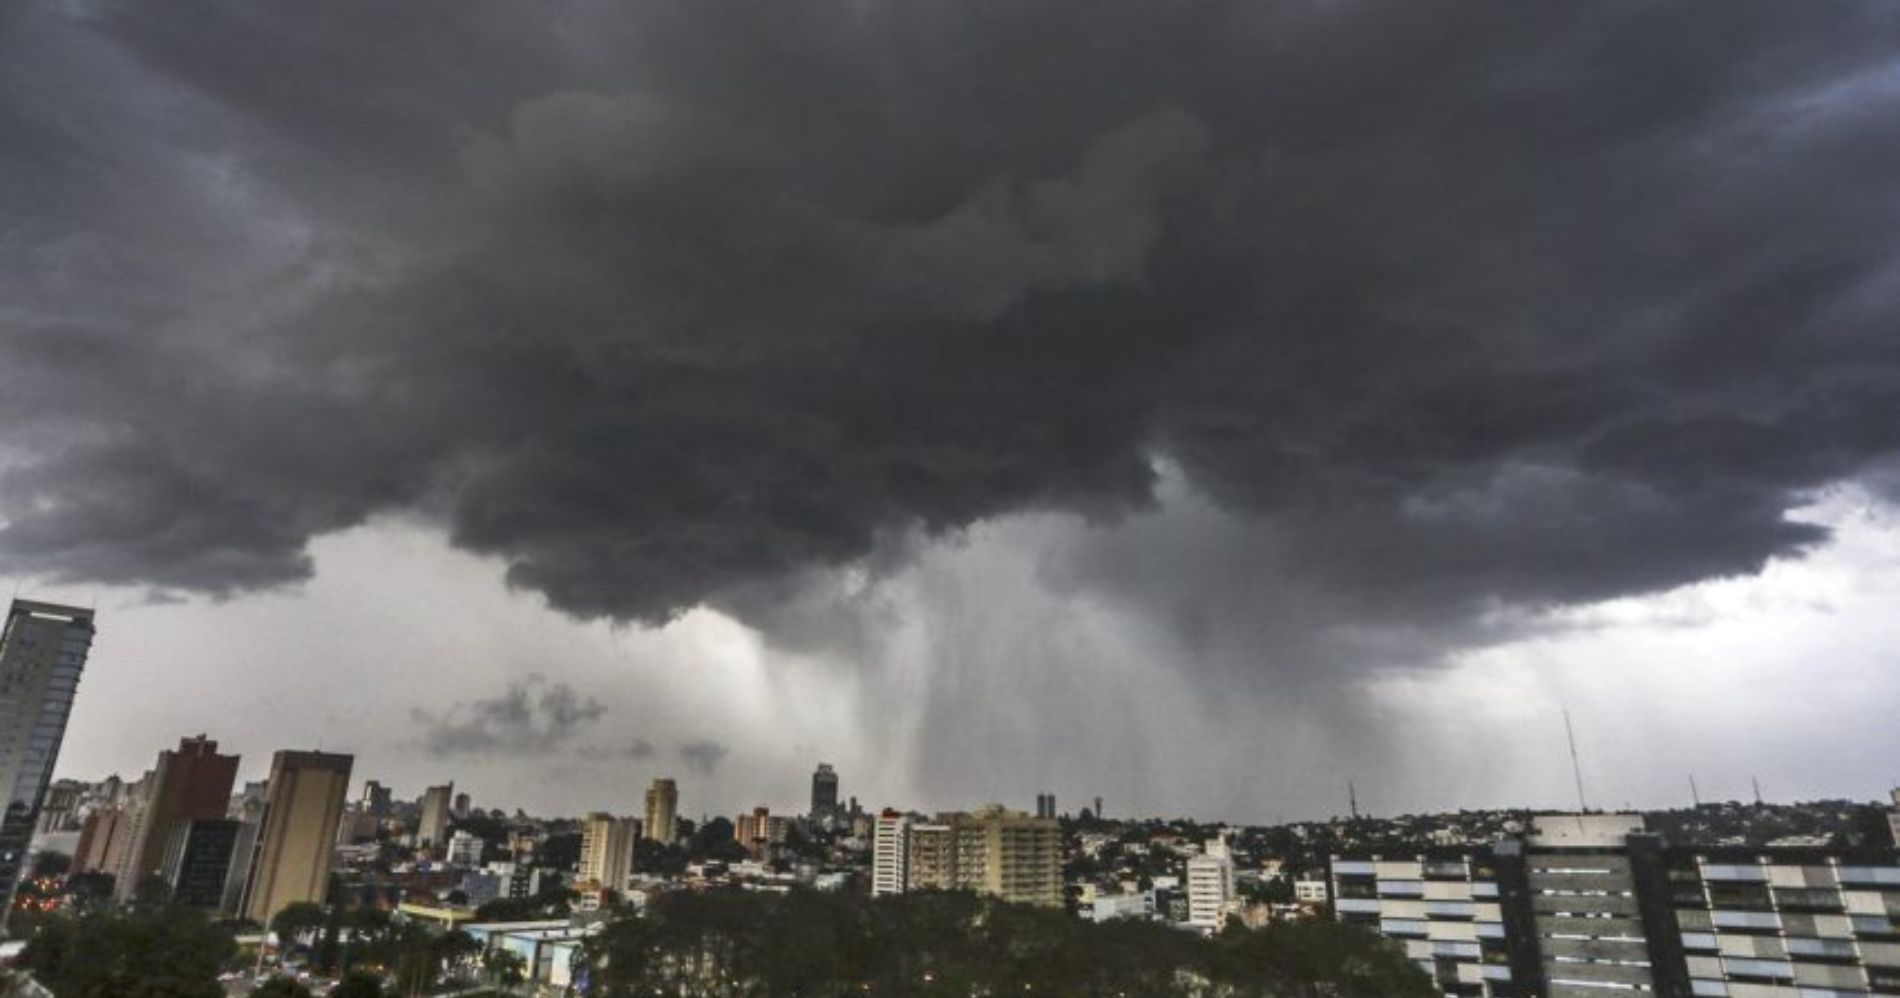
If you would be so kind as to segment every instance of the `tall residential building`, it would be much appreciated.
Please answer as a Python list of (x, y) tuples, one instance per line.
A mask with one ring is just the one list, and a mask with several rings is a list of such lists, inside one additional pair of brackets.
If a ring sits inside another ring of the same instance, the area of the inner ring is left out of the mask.
[(114, 887), (120, 900), (132, 898), (139, 883), (146, 878), (160, 874), (167, 847), (180, 827), (197, 820), (221, 818), (226, 814), (240, 759), (235, 755), (218, 754), (218, 743), (202, 735), (181, 739), (177, 749), (160, 751), (143, 806), (139, 813), (122, 872)]
[(876, 820), (873, 837), (873, 859), (871, 892), (873, 896), (906, 893), (909, 889), (911, 823), (909, 817), (892, 810), (886, 810)]
[(1056, 796), (1052, 793), (1039, 793), (1037, 797), (1036, 814), (1037, 818), (1052, 819), (1057, 818), (1056, 805)]
[(908, 851), (907, 890), (951, 890), (956, 888), (956, 840), (954, 827), (943, 821), (931, 823), (918, 823), (910, 826)]
[(596, 812), (582, 821), (578, 882), (590, 883), (617, 891), (625, 891), (632, 870), (635, 842), (638, 832), (638, 823), (633, 818), (619, 818), (607, 813)]
[(468, 793), (462, 792), (455, 795), (452, 802), (452, 814), (459, 819), (468, 817), (472, 807), (472, 798)]
[(646, 839), (666, 844), (672, 844), (676, 837), (678, 793), (675, 781), (669, 778), (656, 778), (645, 794), (645, 818), (642, 831)]
[(12, 602), (0, 640), (0, 793), (5, 793), (0, 821), (0, 925), (10, 910), (42, 802), (58, 756), (76, 691), (95, 633), (93, 611), (18, 599)]
[(833, 766), (827, 763), (820, 763), (813, 774), (811, 782), (810, 815), (815, 816), (823, 815), (837, 810), (839, 799), (839, 778)]
[(1061, 833), (1057, 822), (991, 805), (971, 813), (956, 815), (951, 823), (955, 838), (955, 886), (1012, 902), (1053, 907), (1063, 906)]
[(448, 833), (447, 828), (452, 805), (453, 782), (445, 785), (428, 787), (422, 799), (420, 815), (413, 841), (417, 849), (440, 849), (446, 845)]
[(110, 806), (93, 811), (83, 822), (79, 841), (73, 856), (72, 872), (77, 873), (104, 871), (108, 869), (108, 857), (124, 851), (123, 840), (131, 834), (131, 822), (126, 811), (122, 807)]
[(1219, 929), (1236, 895), (1236, 875), (1231, 856), (1223, 839), (1207, 843), (1204, 854), (1190, 857), (1186, 863), (1186, 888), (1189, 914), (1186, 924), (1210, 933)]
[(774, 847), (783, 845), (789, 832), (790, 820), (780, 816), (772, 816), (766, 806), (758, 806), (749, 814), (739, 815), (734, 825), (734, 838), (753, 858), (764, 858), (770, 855)]
[(353, 757), (346, 754), (279, 750), (274, 757), (242, 907), (244, 916), (266, 926), (273, 916), (294, 902), (325, 902), (335, 834), (347, 794)]

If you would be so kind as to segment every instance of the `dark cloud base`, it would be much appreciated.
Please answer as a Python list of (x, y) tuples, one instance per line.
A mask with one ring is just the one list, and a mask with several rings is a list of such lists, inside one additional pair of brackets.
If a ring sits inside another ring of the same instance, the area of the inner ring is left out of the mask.
[[(711, 0), (694, 4), (438, 5), (140, 4), (16, 5), (0, 18), (0, 198), (12, 228), (0, 246), (1, 556), (44, 577), (228, 594), (304, 578), (310, 538), (389, 513), (427, 516), (569, 614), (655, 622), (707, 601), (793, 631), (802, 581), (841, 567), (901, 564), (906, 546), (1017, 511), (1064, 511), (1107, 522), (1152, 508), (1162, 465), (1229, 519), (1257, 560), (1189, 556), (1110, 539), (1051, 568), (1053, 583), (1207, 595), (1158, 602), (1188, 637), (1263, 618), (1299, 643), (1303, 606), (1332, 607), (1323, 621), (1455, 629), (1489, 606), (1593, 600), (1753, 570), (1824, 538), (1784, 512), (1900, 448), (1895, 92), (1886, 69), (1900, 52), (1900, 9), (1887, 2), (1725, 4), (1719, 21), (1673, 4), (1066, 2), (807, 5)], [(515, 723), (519, 699), (471, 719), (425, 718), (441, 751)]]

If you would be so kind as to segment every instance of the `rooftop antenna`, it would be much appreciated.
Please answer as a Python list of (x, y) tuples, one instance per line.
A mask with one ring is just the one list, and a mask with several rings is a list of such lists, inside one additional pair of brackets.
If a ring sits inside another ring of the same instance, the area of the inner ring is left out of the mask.
[(1585, 796), (1580, 764), (1570, 712), (1565, 706), (1563, 713), (1569, 752), (1571, 759), (1580, 812), (1587, 812), (1588, 808)]
[(1689, 773), (1688, 778), (1692, 796), (1692, 801), (1695, 807), (1699, 809), (1701, 804), (1699, 793), (1693, 773)]
[(1764, 806), (1761, 789), (1758, 777), (1751, 775), (1751, 782), (1753, 787), (1755, 799), (1755, 803), (1758, 808)]
[(1356, 799), (1356, 789), (1352, 781), (1348, 782), (1350, 812), (1353, 820), (1357, 821), (1360, 817)]

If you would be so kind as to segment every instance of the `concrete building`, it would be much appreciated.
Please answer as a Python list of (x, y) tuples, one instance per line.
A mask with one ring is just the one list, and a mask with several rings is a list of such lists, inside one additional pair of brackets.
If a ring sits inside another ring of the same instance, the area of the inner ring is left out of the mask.
[(910, 826), (907, 882), (909, 890), (950, 890), (956, 888), (956, 839), (954, 829), (946, 822), (941, 821), (933, 823), (917, 823)]
[(365, 781), (360, 803), (361, 810), (379, 820), (388, 816), (390, 812), (393, 796), (391, 789), (374, 780)]
[(453, 782), (427, 788), (420, 803), (420, 813), (413, 839), (415, 847), (420, 850), (439, 850), (447, 846), (448, 822), (452, 805)]
[[(1529, 996), (1537, 994), (1534, 982), (1508, 940), (1498, 867), (1489, 851), (1447, 852), (1410, 856), (1333, 857), (1329, 872), (1335, 918), (1376, 930), (1398, 942), (1412, 960), (1433, 977), (1444, 995)], [(1528, 911), (1517, 924), (1519, 946), (1528, 946)]]
[(775, 849), (785, 843), (790, 830), (790, 821), (784, 817), (771, 815), (767, 807), (761, 806), (755, 808), (752, 813), (739, 815), (734, 824), (734, 839), (755, 859), (769, 858)]
[(1037, 818), (1052, 819), (1057, 818), (1056, 805), (1056, 796), (1052, 793), (1039, 793), (1037, 797), (1036, 814)]
[(645, 795), (645, 812), (642, 833), (646, 839), (664, 844), (673, 844), (677, 833), (677, 818), (678, 792), (675, 780), (668, 778), (655, 778)]
[(1061, 872), (1062, 849), (1059, 825), (1051, 819), (1040, 819), (995, 804), (967, 814), (959, 814), (950, 822), (955, 838), (955, 884), (958, 888), (998, 897), (1011, 902), (1061, 908), (1064, 899)]
[(638, 824), (634, 818), (619, 818), (607, 813), (596, 812), (587, 816), (581, 823), (581, 847), (577, 882), (589, 883), (618, 892), (624, 892), (632, 873), (635, 840), (638, 836)]
[(1206, 852), (1187, 859), (1185, 874), (1188, 909), (1187, 925), (1210, 933), (1219, 930), (1236, 897), (1236, 875), (1232, 859), (1224, 840), (1215, 840), (1206, 844)]
[(4, 926), (24, 868), (41, 807), (59, 753), (77, 689), (95, 633), (94, 613), (90, 610), (16, 599), (12, 602), (0, 638), (0, 795), (0, 878), (0, 926)]
[(79, 842), (73, 855), (72, 873), (108, 871), (108, 858), (123, 853), (125, 849), (124, 840), (131, 835), (131, 818), (122, 807), (110, 806), (92, 812), (83, 820)]
[(243, 826), (241, 822), (221, 817), (188, 820), (175, 827), (161, 861), (160, 874), (170, 889), (173, 900), (180, 905), (211, 911), (218, 911), (223, 904), (228, 877)]
[(194, 821), (224, 818), (240, 761), (239, 756), (219, 754), (218, 743), (203, 735), (181, 738), (177, 749), (159, 752), (114, 891), (120, 900), (130, 899), (143, 879), (162, 874), (166, 850), (180, 830)]
[(819, 763), (811, 779), (810, 816), (817, 817), (837, 812), (839, 803), (839, 778), (833, 766), (827, 763)]
[(292, 903), (303, 902), (323, 903), (327, 897), (334, 839), (347, 793), (353, 756), (323, 752), (279, 751), (274, 756), (242, 906), (244, 916), (266, 926), (274, 915)]
[(871, 894), (875, 896), (906, 893), (909, 889), (911, 823), (909, 817), (892, 810), (886, 810), (877, 818), (873, 838), (873, 856)]
[(457, 830), (448, 838), (446, 861), (452, 865), (468, 867), (479, 866), (482, 862), (485, 843), (481, 838), (465, 831)]
[(453, 798), (451, 811), (455, 818), (460, 819), (468, 817), (472, 808), (472, 798), (467, 792), (458, 792)]
[(1302, 904), (1323, 904), (1328, 902), (1329, 896), (1328, 883), (1323, 880), (1298, 880), (1293, 883), (1295, 901)]

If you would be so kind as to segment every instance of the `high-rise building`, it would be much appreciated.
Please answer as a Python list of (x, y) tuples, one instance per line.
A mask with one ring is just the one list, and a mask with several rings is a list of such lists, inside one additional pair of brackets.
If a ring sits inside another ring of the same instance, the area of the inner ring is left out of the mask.
[(1056, 796), (1052, 793), (1040, 793), (1037, 795), (1036, 814), (1037, 818), (1052, 819), (1057, 818), (1056, 805)]
[(95, 634), (94, 613), (88, 610), (17, 599), (12, 602), (0, 640), (0, 793), (5, 793), (0, 821), (0, 926), (10, 910), (42, 803), (57, 759), (76, 691)]
[(577, 877), (579, 882), (592, 884), (617, 891), (625, 891), (632, 869), (638, 822), (634, 819), (616, 817), (607, 813), (595, 812), (582, 821), (580, 859)]
[(222, 905), (227, 881), (242, 825), (234, 819), (217, 817), (187, 821), (177, 826), (169, 841), (164, 855), (160, 874), (171, 889), (173, 900), (180, 905), (207, 910), (218, 910)]
[(379, 820), (389, 815), (392, 799), (392, 791), (378, 781), (371, 780), (365, 782), (360, 803), (362, 811)]
[(459, 819), (468, 817), (472, 807), (472, 798), (467, 792), (455, 793), (452, 804), (452, 814)]
[(467, 867), (475, 867), (481, 864), (485, 843), (483, 839), (466, 831), (458, 830), (450, 835), (447, 845), (446, 860), (451, 865)]
[(242, 907), (245, 917), (266, 926), (274, 915), (294, 902), (322, 903), (326, 900), (334, 839), (347, 794), (353, 757), (346, 754), (280, 750), (274, 757)]
[(819, 763), (811, 779), (810, 814), (815, 817), (835, 812), (838, 808), (839, 796), (839, 779), (834, 767), (827, 763)]
[(956, 815), (950, 823), (955, 835), (955, 883), (958, 888), (998, 897), (1009, 902), (1058, 907), (1063, 904), (1061, 831), (1057, 821), (1035, 817), (994, 804), (971, 813)]
[(774, 848), (785, 843), (790, 827), (790, 821), (782, 816), (773, 816), (766, 806), (758, 806), (749, 814), (739, 815), (734, 825), (734, 838), (753, 858), (767, 858)]
[(1236, 896), (1236, 877), (1233, 863), (1224, 840), (1208, 842), (1204, 854), (1191, 857), (1186, 862), (1186, 889), (1189, 914), (1185, 924), (1209, 932), (1219, 929)]
[(656, 778), (645, 794), (645, 818), (642, 831), (646, 839), (666, 844), (672, 844), (676, 837), (678, 793), (675, 781), (669, 778)]
[(144, 878), (160, 875), (166, 850), (178, 828), (197, 820), (221, 818), (226, 814), (240, 759), (235, 755), (218, 754), (218, 743), (202, 735), (181, 739), (177, 749), (160, 751), (115, 889), (120, 900), (131, 898)]
[(876, 820), (873, 838), (873, 860), (871, 892), (874, 896), (906, 893), (909, 889), (911, 823), (909, 817), (894, 810), (886, 809)]
[(131, 834), (131, 823), (125, 809), (115, 806), (109, 806), (93, 811), (83, 822), (79, 841), (73, 856), (72, 872), (81, 873), (107, 870), (108, 856), (124, 852), (123, 841), (115, 846), (115, 840), (122, 840)]
[(413, 841), (417, 849), (439, 849), (446, 846), (448, 822), (452, 805), (453, 782), (445, 785), (428, 787), (420, 804), (421, 809)]
[(956, 888), (956, 833), (950, 824), (940, 821), (932, 823), (918, 823), (910, 825), (909, 836), (907, 886), (909, 890), (951, 890)]

